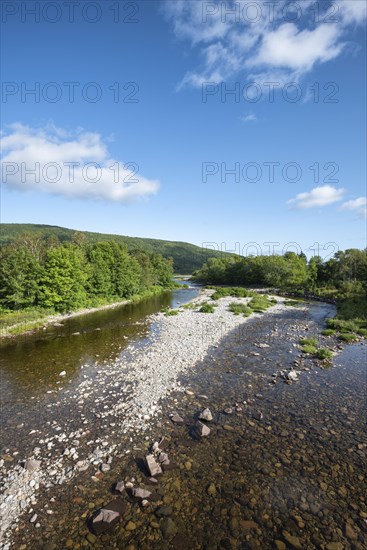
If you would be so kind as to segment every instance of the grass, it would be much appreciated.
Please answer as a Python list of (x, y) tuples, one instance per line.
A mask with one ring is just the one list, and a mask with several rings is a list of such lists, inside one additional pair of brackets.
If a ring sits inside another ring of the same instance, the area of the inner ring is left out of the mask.
[(317, 352), (317, 347), (314, 345), (308, 344), (301, 346), (301, 351), (304, 353), (312, 355), (315, 355)]
[[(214, 293), (211, 297), (214, 301), (224, 297), (228, 297), (228, 296), (241, 298), (248, 297), (252, 297), (257, 295), (254, 291), (250, 291), (242, 287), (218, 287)], [(212, 288), (214, 287), (209, 287)]]
[(241, 314), (245, 317), (249, 317), (253, 312), (253, 310), (248, 306), (244, 304), (232, 303), (231, 302), (228, 309), (235, 315), (241, 315)]
[(327, 360), (332, 358), (333, 357), (333, 353), (330, 349), (326, 348), (321, 348), (317, 350), (316, 354), (315, 354), (318, 359), (323, 360)]
[(296, 307), (304, 304), (304, 300), (287, 300), (283, 302), (283, 305), (288, 306)]
[(262, 295), (255, 295), (250, 301), (248, 305), (254, 312), (259, 312), (259, 313), (263, 312), (277, 302), (275, 299), (270, 299), (266, 296)]
[(199, 312), (204, 313), (214, 313), (215, 309), (215, 306), (212, 304), (207, 303), (209, 302), (204, 302), (199, 310)]
[(173, 309), (166, 307), (167, 308), (163, 308), (162, 311), (163, 312), (165, 316), (169, 317), (170, 316), (175, 316), (179, 314), (179, 310), (177, 309)]
[(187, 309), (195, 309), (197, 307), (195, 303), (191, 302), (190, 302), (186, 304), (185, 304), (182, 306), (181, 307), (186, 310)]
[(358, 336), (356, 334), (348, 332), (344, 333), (340, 333), (337, 338), (344, 342), (348, 343), (357, 341), (358, 340)]
[(333, 329), (326, 329), (321, 332), (321, 334), (324, 336), (332, 336), (338, 333), (337, 332), (337, 331)]
[(316, 337), (313, 337), (309, 338), (304, 338), (300, 339), (299, 343), (304, 346), (306, 345), (306, 346), (308, 345), (316, 347), (317, 345), (317, 339)]

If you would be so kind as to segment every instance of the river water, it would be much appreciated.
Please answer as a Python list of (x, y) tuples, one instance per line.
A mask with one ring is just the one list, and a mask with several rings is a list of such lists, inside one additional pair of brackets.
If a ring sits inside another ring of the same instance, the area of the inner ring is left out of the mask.
[[(294, 549), (362, 550), (367, 548), (366, 419), (366, 344), (362, 342), (338, 349), (338, 342), (320, 335), (325, 318), (336, 313), (332, 306), (317, 303), (303, 308), (287, 308), (272, 316), (263, 315), (250, 320), (238, 330), (227, 335), (180, 382), (194, 394), (173, 394), (163, 402), (163, 415), (147, 434), (129, 438), (134, 451), (123, 459), (117, 468), (101, 477), (98, 484), (85, 474), (72, 483), (45, 491), (39, 502), (40, 516), (55, 497), (59, 506), (53, 516), (44, 515), (41, 529), (29, 528), (29, 515), (21, 519), (12, 548), (56, 550), (67, 548), (116, 548), (132, 550), (169, 549)], [(11, 460), (15, 449), (25, 453), (33, 446), (26, 436), (32, 423), (36, 426), (45, 422), (43, 408), (59, 383), (59, 370), (66, 370), (69, 387), (78, 383), (82, 364), (109, 361), (122, 352), (128, 341), (144, 345), (151, 329), (144, 317), (176, 301), (184, 302), (196, 295), (196, 288), (141, 304), (70, 320), (70, 324), (49, 331), (45, 334), (5, 345), (1, 366), (4, 401), (3, 410), (4, 445)], [(99, 539), (90, 536), (86, 521), (91, 512), (113, 498), (108, 488), (118, 479), (134, 477), (137, 483), (147, 483), (139, 460), (144, 456), (148, 443), (164, 434), (166, 449), (175, 467), (160, 478), (153, 503), (143, 510), (132, 501), (122, 523)], [(320, 343), (338, 351), (330, 368), (324, 368), (309, 357), (301, 358), (297, 345), (300, 337), (316, 335)], [(198, 441), (190, 435), (193, 418), (207, 405), (214, 415), (210, 437)], [(300, 379), (288, 385), (283, 379), (280, 372), (292, 366), (298, 370)], [(168, 417), (173, 410), (184, 418), (184, 426), (174, 425)], [(15, 444), (14, 433), (19, 434)]]

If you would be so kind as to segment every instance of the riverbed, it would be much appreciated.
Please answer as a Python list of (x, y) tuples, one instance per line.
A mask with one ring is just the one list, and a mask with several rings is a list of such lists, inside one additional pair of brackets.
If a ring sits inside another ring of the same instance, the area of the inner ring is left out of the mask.
[[(319, 303), (296, 308), (280, 305), (246, 320), (229, 314), (225, 299), (213, 315), (182, 309), (178, 316), (167, 317), (152, 311), (148, 317), (131, 314), (132, 322), (96, 345), (105, 322), (69, 327), (68, 336), (45, 337), (42, 342), (71, 340), (71, 347), (59, 346), (56, 366), (35, 376), (34, 369), (24, 384), (27, 361), (24, 349), (12, 351), (20, 366), (11, 381), (15, 389), (6, 402), (8, 439), (3, 447), (3, 474), (8, 475), (18, 468), (23, 477), (16, 482), (23, 488), (24, 512), (13, 515), (13, 548), (134, 548), (297, 548), (357, 549), (366, 547), (365, 413), (366, 393), (365, 344), (360, 343), (340, 349), (332, 339), (320, 336), (325, 318), (334, 314), (334, 307)], [(176, 467), (163, 475), (156, 490), (156, 499), (144, 509), (132, 502), (122, 522), (110, 532), (97, 539), (89, 531), (85, 521), (94, 510), (111, 499), (111, 485), (119, 479), (133, 479), (136, 485), (148, 482), (138, 466), (150, 443), (164, 435), (168, 453)], [(331, 368), (326, 368), (299, 353), (298, 338), (313, 335), (337, 351)], [(197, 442), (190, 431), (195, 417), (206, 406), (213, 413), (210, 436)], [(41, 471), (28, 476), (17, 462), (30, 457), (42, 459)], [(165, 507), (172, 531), (167, 534), (159, 510)], [(168, 415), (176, 411), (184, 418), (184, 425), (174, 425)], [(55, 359), (49, 349), (39, 355), (45, 365)], [(284, 374), (295, 367), (298, 379), (286, 382)], [(72, 365), (66, 360), (75, 345), (77, 361)], [(108, 472), (100, 472), (100, 464), (111, 460)], [(36, 346), (34, 341), (28, 356), (32, 365)], [(75, 466), (85, 460), (89, 468), (80, 470)], [(63, 348), (69, 350), (64, 361)], [(31, 407), (36, 399), (40, 406)]]

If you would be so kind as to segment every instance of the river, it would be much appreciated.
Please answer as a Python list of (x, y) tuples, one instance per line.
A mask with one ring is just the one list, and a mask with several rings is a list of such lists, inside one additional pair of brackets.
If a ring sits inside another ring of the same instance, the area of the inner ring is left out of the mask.
[[(67, 548), (178, 549), (289, 549), (363, 550), (367, 548), (366, 537), (367, 516), (365, 459), (367, 444), (365, 427), (366, 387), (366, 344), (362, 342), (342, 347), (334, 339), (320, 335), (326, 317), (335, 314), (334, 306), (317, 303), (300, 308), (290, 307), (250, 318), (244, 325), (224, 335), (219, 344), (210, 347), (205, 357), (180, 376), (182, 387), (192, 390), (187, 393), (173, 391), (163, 400), (161, 412), (146, 432), (117, 435), (125, 454), (117, 454), (111, 472), (92, 477), (90, 471), (79, 474), (75, 481), (46, 486), (34, 507), (21, 518), (11, 548), (57, 550)], [(146, 320), (146, 316), (170, 304), (184, 303), (197, 295), (199, 289), (193, 288), (142, 303), (70, 320), (64, 327), (56, 327), (39, 335), (10, 342), (3, 346), (2, 377), (4, 395), (3, 415), (5, 466), (9, 468), (19, 459), (30, 454), (37, 440), (48, 435), (55, 424), (77, 432), (82, 418), (92, 438), (93, 423), (100, 422), (104, 430), (115, 431), (115, 424), (97, 420), (83, 404), (70, 401), (88, 369), (88, 380), (98, 380), (98, 369), (113, 362), (133, 342), (136, 356), (148, 353), (150, 336), (158, 327)], [(98, 539), (90, 534), (85, 521), (93, 511), (111, 499), (110, 485), (119, 479), (131, 479), (140, 485), (148, 483), (139, 464), (149, 444), (160, 436), (164, 436), (174, 468), (163, 475), (154, 491), (154, 501), (144, 510), (132, 501), (122, 524)], [(336, 352), (331, 368), (324, 368), (309, 357), (301, 356), (297, 346), (299, 337), (316, 335), (321, 345), (333, 348)], [(214, 416), (209, 437), (199, 441), (191, 436), (191, 425), (198, 412), (208, 405)], [(101, 410), (118, 397), (97, 384), (92, 398), (101, 396)], [(281, 373), (294, 365), (300, 377), (290, 384), (285, 383)], [(174, 425), (168, 417), (175, 410), (184, 418), (184, 426)], [(35, 510), (38, 514), (39, 528), (28, 522)], [(128, 389), (118, 399), (129, 400)], [(60, 371), (67, 372), (60, 382)]]

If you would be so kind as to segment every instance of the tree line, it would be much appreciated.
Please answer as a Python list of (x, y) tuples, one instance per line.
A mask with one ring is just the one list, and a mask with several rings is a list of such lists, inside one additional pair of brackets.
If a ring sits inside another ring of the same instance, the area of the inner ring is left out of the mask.
[(353, 295), (366, 297), (367, 291), (367, 250), (349, 249), (344, 251), (339, 251), (330, 259), (325, 261), (319, 256), (314, 256), (308, 261), (306, 255), (289, 252), (283, 255), (257, 256), (242, 257), (236, 256), (218, 259), (209, 259), (202, 268), (194, 273), (194, 279), (206, 284), (231, 285), (259, 285), (273, 287), (285, 291), (314, 293), (323, 296), (328, 296), (344, 297)]
[(121, 300), (143, 292), (153, 287), (172, 288), (173, 267), (171, 259), (165, 258), (161, 255), (140, 250), (128, 251), (126, 245), (110, 241), (87, 243), (82, 233), (75, 233), (72, 242), (62, 243), (55, 237), (45, 238), (34, 235), (25, 235), (8, 245), (2, 247), (0, 273), (0, 304), (4, 309), (15, 310), (33, 307), (47, 308), (59, 312), (94, 306), (104, 303)]

